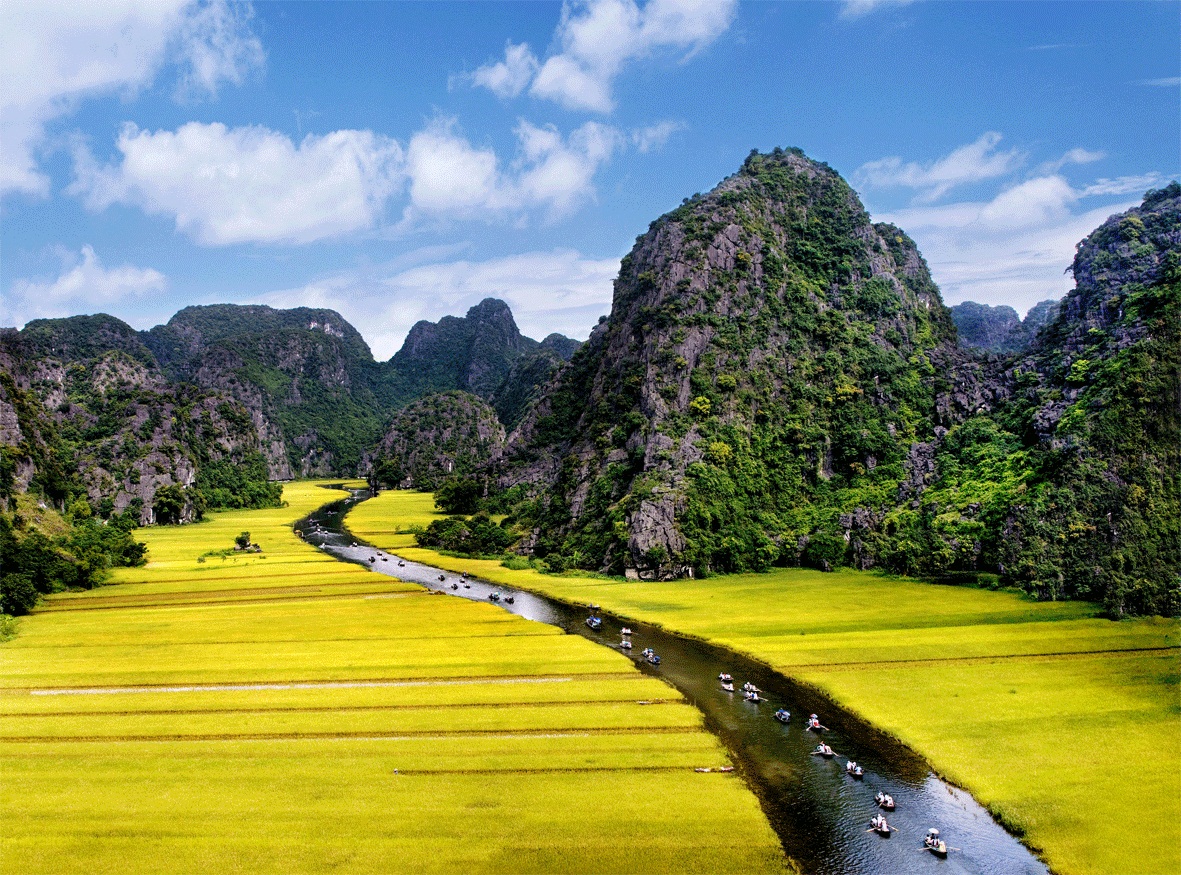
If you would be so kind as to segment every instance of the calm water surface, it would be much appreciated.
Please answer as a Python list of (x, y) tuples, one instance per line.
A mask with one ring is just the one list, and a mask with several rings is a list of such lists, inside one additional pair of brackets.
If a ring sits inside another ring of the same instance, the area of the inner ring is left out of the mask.
[[(704, 713), (707, 727), (723, 741), (760, 801), (785, 850), (807, 873), (971, 873), (1041, 875), (1048, 869), (1013, 837), (1006, 833), (970, 795), (939, 780), (915, 753), (766, 667), (721, 647), (685, 639), (640, 623), (601, 613), (602, 629), (595, 633), (586, 626), (587, 609), (469, 577), (467, 589), (457, 574), (403, 559), (365, 544), (343, 529), (342, 518), (354, 504), (369, 497), (362, 489), (348, 499), (327, 505), (295, 525), (308, 541), (339, 558), (450, 595), (488, 603), (493, 590), (514, 598), (514, 604), (497, 603), (501, 608), (531, 620), (551, 624), (618, 650), (624, 625), (632, 629), (633, 651), (621, 650), (645, 672), (667, 681)], [(871, 817), (878, 811), (874, 798), (879, 789), (893, 796), (898, 809), (886, 817), (896, 833), (888, 839), (867, 831)], [(717, 678), (722, 671), (733, 675), (737, 690), (748, 680), (761, 689), (766, 701), (757, 705), (744, 701), (742, 692), (723, 692)], [(940, 860), (920, 847), (929, 827), (937, 827), (953, 851)], [(829, 731), (817, 734), (802, 729), (808, 715), (815, 711)], [(830, 761), (810, 754), (821, 738), (839, 754)], [(866, 777), (857, 781), (844, 772), (849, 757), (864, 767)], [(662, 659), (660, 666), (649, 666), (639, 651), (651, 646)], [(771, 716), (780, 706), (792, 712), (789, 725), (780, 724)]]

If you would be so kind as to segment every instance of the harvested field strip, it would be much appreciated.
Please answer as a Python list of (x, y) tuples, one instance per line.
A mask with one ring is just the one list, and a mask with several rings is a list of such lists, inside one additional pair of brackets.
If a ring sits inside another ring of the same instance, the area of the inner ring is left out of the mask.
[(45, 743), (152, 743), (189, 741), (212, 742), (287, 740), (342, 740), (487, 737), (517, 738), (526, 737), (558, 738), (569, 736), (676, 734), (684, 731), (684, 727), (635, 727), (589, 728), (570, 727), (539, 729), (487, 730), (470, 729), (381, 732), (196, 734), (181, 734), (67, 736), (0, 736), (0, 743), (8, 744)]
[[(365, 706), (313, 707), (288, 706), (284, 707), (174, 709), (113, 710), (107, 711), (53, 711), (53, 717), (136, 716), (152, 714), (175, 715), (240, 714), (292, 713), (336, 713), (378, 711), (461, 709), (482, 709), (490, 707), (483, 703), (436, 704), (369, 705)], [(627, 699), (590, 699), (586, 700), (561, 700), (550, 702), (497, 703), (496, 708), (529, 707), (564, 707), (568, 705), (594, 705), (612, 702), (630, 702), (640, 705), (661, 705), (679, 702), (674, 699), (653, 699), (638, 701)], [(25, 712), (0, 712), (0, 716), (15, 718), (45, 716), (41, 713)]]
[(306, 594), (275, 597), (257, 598), (250, 596), (232, 599), (223, 598), (219, 592), (216, 598), (205, 599), (193, 598), (182, 601), (175, 600), (126, 604), (111, 603), (93, 606), (72, 606), (68, 608), (60, 608), (50, 607), (39, 610), (35, 613), (58, 613), (86, 611), (120, 610), (151, 607), (200, 606), (212, 606), (269, 603), (281, 603), (297, 601), (316, 601), (333, 599), (354, 598), (360, 595), (379, 593), (402, 594), (398, 591), (384, 586), (370, 590), (362, 590), (346, 593), (332, 593), (314, 592)]
[(1161, 647), (1150, 647), (1039, 653), (1028, 653), (986, 656), (945, 657), (941, 658), (900, 660), (845, 661), (832, 663), (804, 663), (798, 666), (802, 669), (826, 671), (863, 670), (867, 667), (939, 665), (946, 664), (988, 664), (1012, 661), (1029, 661), (1069, 659), (1084, 659), (1099, 656), (1114, 657), (1159, 654), (1181, 655), (1181, 648), (1173, 646)]
[[(4, 692), (26, 692), (32, 695), (98, 695), (126, 693), (164, 693), (314, 689), (351, 689), (362, 688), (452, 686), (464, 685), (556, 683), (575, 680), (568, 676), (539, 676), (506, 678), (496, 676), (452, 678), (419, 678), (411, 680), (387, 679), (339, 682), (295, 681), (283, 683), (209, 684), (197, 684), (182, 686), (150, 685), (94, 687), (89, 688), (67, 687), (30, 689), (10, 688)], [(600, 673), (579, 676), (577, 680), (608, 679), (630, 679), (631, 674)]]

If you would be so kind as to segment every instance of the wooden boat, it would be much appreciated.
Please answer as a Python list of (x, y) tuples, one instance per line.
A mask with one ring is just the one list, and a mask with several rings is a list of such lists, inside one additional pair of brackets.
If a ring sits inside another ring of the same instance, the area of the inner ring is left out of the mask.
[(948, 852), (948, 848), (946, 844), (940, 837), (939, 830), (933, 828), (928, 830), (927, 834), (924, 839), (924, 848), (939, 857), (946, 857)]
[(470, 584), (469, 584), (465, 582), (462, 586), (466, 589), (471, 589)]
[(488, 598), (493, 601), (500, 601), (501, 595), (498, 591), (494, 591), (488, 595)]
[(734, 692), (735, 690), (733, 683), (722, 682), (721, 687), (724, 691), (730, 692)]
[(821, 724), (817, 715), (815, 714), (810, 715), (804, 729), (811, 731), (818, 732), (827, 730), (827, 728)]
[(451, 586), (452, 590), (456, 590), (459, 588), (458, 584), (454, 583), (453, 582)]
[(625, 636), (629, 636), (632, 634), (632, 630), (626, 626), (621, 629), (621, 635)]
[(725, 683), (732, 682), (733, 679), (731, 675), (727, 673), (721, 673), (718, 677), (719, 681)]
[(437, 579), (441, 582), (445, 582), (446, 579), (445, 575), (439, 575)]
[(790, 723), (790, 712), (782, 708), (777, 710), (774, 715), (775, 719), (784, 724)]
[(880, 808), (889, 811), (894, 811), (896, 806), (892, 796), (883, 792), (879, 792), (875, 798), (875, 801)]
[(763, 701), (760, 697), (758, 691), (754, 690), (747, 690), (744, 694), (745, 700), (757, 704)]
[(884, 837), (889, 837), (893, 831), (887, 822), (885, 817), (879, 814), (874, 816), (871, 821), (871, 831), (875, 832)]
[(509, 604), (515, 604), (515, 597), (511, 595), (504, 597), (504, 601)]
[(822, 743), (817, 746), (817, 748), (811, 753), (814, 755), (818, 755), (827, 758), (831, 758), (835, 756), (835, 752), (829, 745)]
[(382, 560), (380, 561), (386, 562), (388, 561), (388, 557), (382, 557)]
[(621, 649), (633, 649), (633, 646), (630, 640), (624, 639), (619, 645)]
[(376, 562), (376, 558), (372, 556), (370, 556), (368, 561), (371, 563), (375, 563)]
[(399, 567), (403, 567), (405, 566), (405, 562), (403, 561), (399, 561), (398, 564)]
[(651, 653), (647, 658), (648, 662), (653, 665), (659, 665), (661, 661), (659, 655), (658, 657), (655, 653)]
[(752, 683), (748, 682), (743, 685), (742, 690), (749, 692), (753, 692), (757, 693), (762, 691)]
[(856, 779), (860, 779), (864, 778), (864, 771), (862, 767), (852, 760), (848, 760), (846, 767), (846, 773)]
[(588, 617), (585, 622), (588, 627), (593, 631), (600, 631), (602, 623), (601, 618), (595, 617)]

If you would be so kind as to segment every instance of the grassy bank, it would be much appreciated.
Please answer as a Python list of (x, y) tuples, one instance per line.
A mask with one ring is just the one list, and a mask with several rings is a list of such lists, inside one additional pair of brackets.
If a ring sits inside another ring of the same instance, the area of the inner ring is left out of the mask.
[[(0, 872), (371, 872), (782, 871), (782, 852), (754, 797), (734, 775), (694, 773), (694, 767), (723, 765), (726, 754), (675, 690), (638, 672), (626, 658), (587, 641), (482, 604), (432, 597), (423, 590), (331, 559), (293, 536), (290, 523), (335, 495), (306, 482), (285, 487), (286, 509), (215, 514), (206, 524), (139, 531), (150, 547), (148, 566), (119, 572), (116, 584), (91, 592), (56, 596), (21, 623), (19, 636), (0, 646)], [(261, 554), (221, 554), (244, 529), (264, 548)]]
[(817, 688), (923, 754), (942, 775), (965, 787), (1043, 855), (1054, 871), (1076, 873), (1161, 873), (1181, 871), (1181, 706), (1178, 701), (1181, 631), (1178, 622), (1159, 619), (1113, 622), (1098, 618), (1098, 607), (1084, 603), (1035, 603), (1010, 593), (938, 586), (867, 573), (790, 570), (668, 583), (644, 583), (510, 570), (493, 561), (459, 559), (412, 547), (407, 529), (435, 518), (428, 496), (393, 491), (359, 506), (346, 521), (356, 534), (411, 558), (581, 603), (594, 602), (615, 613), (714, 641), (751, 655)]

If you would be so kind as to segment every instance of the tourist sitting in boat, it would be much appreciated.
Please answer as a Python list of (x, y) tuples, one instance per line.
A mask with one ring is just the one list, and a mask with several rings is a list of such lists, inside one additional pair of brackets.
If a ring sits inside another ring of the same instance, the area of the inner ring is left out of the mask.
[(728, 682), (732, 681), (732, 676), (727, 673), (721, 673), (718, 677), (720, 681), (724, 682)]
[(831, 747), (822, 742), (817, 747), (813, 753), (826, 757), (832, 757), (835, 753)]
[(790, 712), (782, 708), (775, 712), (774, 717), (782, 723), (788, 723), (790, 719)]
[(626, 626), (621, 629), (621, 635), (627, 636), (632, 634), (632, 630)]
[(733, 683), (723, 682), (720, 687), (725, 691), (732, 692), (735, 690)]
[(924, 839), (924, 846), (938, 856), (946, 856), (947, 852), (947, 845), (940, 837), (939, 829), (931, 828)]

